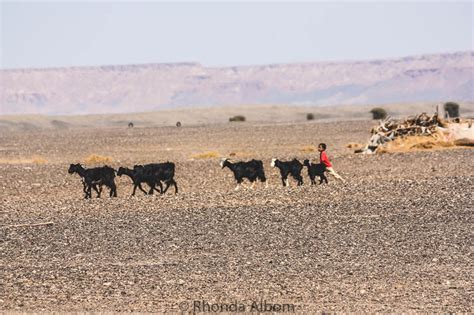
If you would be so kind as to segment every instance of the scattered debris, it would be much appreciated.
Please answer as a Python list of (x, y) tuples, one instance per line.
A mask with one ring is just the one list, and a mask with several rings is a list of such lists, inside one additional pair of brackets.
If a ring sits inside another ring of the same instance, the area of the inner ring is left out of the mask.
[(439, 117), (437, 112), (430, 116), (424, 113), (402, 120), (396, 120), (388, 117), (380, 121), (379, 125), (371, 129), (372, 136), (366, 146), (355, 150), (355, 153), (373, 154), (377, 153), (406, 151), (414, 149), (432, 149), (438, 147), (449, 147), (459, 145), (467, 145), (471, 146), (474, 141), (474, 128), (472, 128), (472, 121), (464, 121), (458, 118), (451, 120), (445, 120)]
[(474, 139), (465, 138), (461, 138), (454, 141), (454, 144), (457, 146), (474, 146)]

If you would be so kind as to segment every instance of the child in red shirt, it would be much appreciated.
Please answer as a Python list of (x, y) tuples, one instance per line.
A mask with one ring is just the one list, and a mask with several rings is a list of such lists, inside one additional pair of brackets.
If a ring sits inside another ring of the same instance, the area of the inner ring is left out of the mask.
[(335, 172), (330, 161), (329, 160), (325, 151), (327, 147), (328, 146), (324, 143), (320, 143), (318, 147), (318, 151), (320, 152), (320, 163), (325, 165), (328, 172), (337, 179), (341, 180), (342, 182), (346, 182), (345, 181), (340, 175)]

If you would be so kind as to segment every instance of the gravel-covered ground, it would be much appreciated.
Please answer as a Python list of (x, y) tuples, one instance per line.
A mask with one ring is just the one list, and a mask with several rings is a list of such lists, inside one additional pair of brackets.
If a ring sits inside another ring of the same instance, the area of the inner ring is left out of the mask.
[[(371, 122), (351, 122), (284, 124), (226, 124), (209, 126), (118, 129), (78, 129), (0, 134), (0, 309), (6, 311), (141, 311), (152, 312), (192, 310), (195, 303), (207, 302), (212, 311), (235, 302), (239, 310), (253, 311), (252, 302), (262, 301), (302, 313), (329, 311), (397, 312), (406, 311), (435, 312), (472, 312), (472, 241), (474, 170), (473, 150), (462, 149), (370, 156), (354, 155), (344, 145), (350, 142), (366, 142)], [(83, 200), (80, 178), (67, 173), (68, 164), (82, 161), (91, 154), (110, 156), (114, 167), (170, 160), (176, 163), (179, 194), (130, 197), (132, 187), (128, 178), (117, 178), (119, 198), (108, 198), (106, 189), (102, 199)], [(282, 188), (277, 170), (269, 167), (271, 157), (294, 158), (318, 157), (307, 147), (325, 141), (336, 170), (349, 181), (344, 185), (329, 177), (329, 185), (309, 186), (305, 168), (305, 186)], [(235, 159), (263, 158), (270, 186), (235, 191), (231, 171), (219, 169), (218, 158), (196, 159), (196, 153), (215, 152), (224, 156), (233, 154)], [(35, 156), (43, 157), (47, 164), (19, 163)], [(21, 224), (53, 222), (35, 227)]]

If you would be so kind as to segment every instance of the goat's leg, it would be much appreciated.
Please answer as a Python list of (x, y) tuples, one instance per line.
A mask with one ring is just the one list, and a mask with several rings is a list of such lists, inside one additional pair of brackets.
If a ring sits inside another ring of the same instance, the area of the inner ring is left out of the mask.
[(241, 188), (242, 184), (242, 179), (240, 178), (241, 179), (237, 179), (237, 185), (235, 189), (235, 190), (239, 190)]
[(132, 192), (132, 196), (135, 196), (136, 190), (138, 186), (138, 184), (134, 184), (133, 191)]
[[(97, 185), (93, 184), (92, 187), (97, 194), (97, 198), (100, 198), (101, 196), (101, 188), (100, 191), (97, 189)], [(101, 186), (98, 187), (102, 188)]]
[(159, 193), (161, 194), (165, 193), (163, 191), (163, 186), (160, 180), (159, 182), (158, 180), (157, 185), (158, 185), (160, 189), (159, 191), (156, 187), (156, 184), (153, 185), (153, 189)]
[(162, 190), (161, 194), (165, 194), (170, 186), (171, 183), (169, 181), (165, 181), (166, 186), (165, 186), (164, 190)]
[[(158, 182), (147, 182), (147, 183), (150, 187), (150, 189), (148, 193), (149, 194), (151, 195), (154, 194), (154, 190), (155, 191), (161, 194), (163, 193), (163, 189), (161, 181), (156, 181)], [(158, 185), (160, 189), (159, 191), (156, 187), (156, 185)]]
[(144, 190), (142, 186), (141, 187), (141, 183), (138, 183), (138, 187), (146, 196), (148, 193), (148, 192)]
[(328, 180), (326, 176), (324, 175), (323, 174), (323, 178), (326, 184), (328, 184)]
[(91, 184), (92, 185), (88, 185), (88, 191), (87, 189), (88, 198), (91, 199), (92, 197), (92, 189), (93, 185)]
[(103, 188), (102, 185), (99, 185), (98, 194), (99, 196), (98, 197), (100, 198)]
[(294, 177), (297, 181), (297, 186), (299, 186), (303, 185), (303, 179), (301, 175), (295, 175)]
[(176, 182), (173, 178), (172, 181), (172, 182), (174, 186), (175, 190), (175, 194), (179, 193), (178, 192), (178, 187)]
[(178, 192), (178, 190), (177, 183), (173, 180), (175, 179), (170, 179), (166, 181), (166, 188), (164, 189), (163, 194), (166, 193), (166, 192), (171, 185), (173, 185), (175, 189), (175, 194), (179, 193)]
[(87, 186), (84, 182), (83, 193), (84, 191), (84, 198), (87, 199), (88, 197)]
[(155, 186), (157, 185), (154, 183), (148, 183), (148, 184), (150, 187), (148, 194), (151, 195), (155, 192), (153, 191), (156, 190)]
[(110, 197), (117, 197), (117, 193), (116, 186), (114, 182), (113, 182), (111, 183), (110, 184)]
[(320, 186), (324, 181), (327, 185), (328, 181), (327, 178), (323, 173), (320, 177), (320, 184), (319, 182)]
[(86, 199), (90, 199), (91, 197), (91, 191), (92, 185), (90, 184), (88, 184), (86, 195)]

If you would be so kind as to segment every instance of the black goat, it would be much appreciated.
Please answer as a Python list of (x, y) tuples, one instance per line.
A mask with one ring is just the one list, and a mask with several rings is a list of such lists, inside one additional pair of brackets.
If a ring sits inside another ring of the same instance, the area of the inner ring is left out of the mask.
[[(96, 198), (100, 198), (103, 188), (102, 189), (103, 184), (99, 182), (97, 183), (92, 183), (92, 187), (97, 194)], [(83, 191), (86, 196), (86, 198), (90, 195), (88, 192), (88, 186), (84, 177), (81, 176), (81, 181), (83, 185)], [(76, 171), (72, 171), (73, 166), (78, 166), (76, 165), (71, 164), (69, 170), (67, 171), (71, 174), (72, 174)], [(99, 189), (97, 187), (98, 185)]]
[[(134, 196), (136, 191), (137, 187), (146, 194), (152, 194), (154, 189), (155, 190), (161, 193), (163, 189), (160, 181), (158, 181), (158, 185), (160, 186), (160, 190), (156, 190), (157, 180), (153, 174), (144, 172), (143, 169), (131, 169), (124, 167), (119, 167), (117, 174), (119, 176), (125, 175), (129, 176), (132, 180), (134, 185), (132, 196)], [(145, 191), (142, 186), (141, 183), (147, 183), (150, 188), (150, 192)]]
[(271, 166), (276, 167), (280, 170), (281, 178), (283, 186), (289, 186), (288, 175), (290, 175), (297, 181), (297, 185), (300, 186), (303, 184), (303, 179), (301, 173), (303, 166), (296, 158), (290, 161), (281, 161), (275, 158), (271, 160)]
[(91, 192), (92, 188), (97, 192), (99, 198), (100, 196), (100, 192), (103, 189), (100, 187), (100, 191), (97, 189), (97, 185), (101, 186), (104, 185), (110, 188), (110, 197), (116, 197), (117, 195), (116, 187), (114, 179), (115, 179), (115, 170), (107, 165), (106, 166), (86, 169), (79, 163), (77, 164), (71, 164), (68, 171), (71, 174), (77, 173), (82, 178), (84, 187), (85, 198), (91, 198)]
[[(104, 186), (101, 184), (93, 184), (92, 187), (97, 194), (97, 198), (100, 198), (101, 196), (102, 190), (103, 190), (102, 186)], [(87, 189), (88, 187), (83, 177), (82, 179), (81, 177), (83, 186), (83, 191), (86, 195), (87, 192)], [(99, 188), (96, 187), (99, 186)]]
[(320, 177), (319, 185), (323, 183), (324, 180), (327, 185), (328, 181), (327, 178), (324, 173), (326, 169), (326, 168), (324, 164), (316, 164), (310, 163), (310, 161), (306, 159), (302, 164), (308, 168), (308, 174), (311, 180), (311, 185), (312, 185), (316, 184), (315, 179), (316, 175)]
[(261, 160), (253, 160), (246, 162), (240, 162), (232, 163), (227, 159), (223, 159), (220, 163), (222, 169), (228, 167), (233, 173), (238, 185), (237, 184), (236, 191), (242, 183), (244, 178), (247, 178), (252, 184), (252, 188), (258, 178), (262, 182), (266, 182), (266, 178), (265, 176), (263, 164)]
[[(160, 186), (161, 195), (165, 193), (172, 184), (175, 189), (175, 194), (179, 193), (178, 192), (178, 187), (176, 181), (174, 180), (175, 170), (175, 164), (171, 162), (167, 162), (163, 163), (157, 163), (142, 165), (134, 165), (134, 171), (147, 177), (149, 176), (155, 179), (155, 184)], [(161, 182), (165, 182), (166, 186), (163, 191), (163, 188)], [(154, 188), (153, 186), (150, 190), (149, 194), (152, 194)]]

